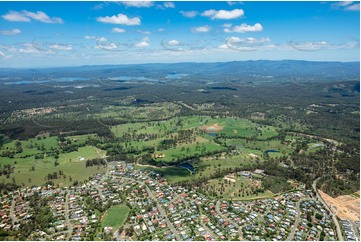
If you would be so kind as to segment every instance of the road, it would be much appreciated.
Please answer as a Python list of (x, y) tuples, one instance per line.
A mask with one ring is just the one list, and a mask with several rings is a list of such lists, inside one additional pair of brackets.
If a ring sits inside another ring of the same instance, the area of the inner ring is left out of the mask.
[(319, 177), (313, 182), (312, 187), (315, 192), (317, 197), (319, 200), (323, 205), (329, 212), (331, 215), (333, 220), (336, 227), (337, 235), (339, 241), (344, 241), (344, 240), (340, 226), (338, 220), (336, 216), (330, 209), (319, 194), (316, 187), (317, 183), (317, 181), (322, 177)]
[(245, 240), (243, 239), (243, 235), (242, 228), (237, 224), (225, 217), (220, 210), (220, 201), (218, 200), (215, 206), (215, 210), (219, 216), (223, 218), (226, 221), (231, 224), (236, 228), (238, 229), (239, 235), (239, 240), (241, 241)]
[(162, 217), (164, 217), (167, 224), (169, 228), (170, 228), (172, 232), (175, 236), (177, 241), (179, 241), (183, 240), (179, 235), (179, 234), (176, 230), (173, 225), (169, 220), (163, 208), (162, 207), (158, 202), (158, 201), (152, 192), (147, 185), (142, 182), (139, 182), (146, 187), (146, 190), (149, 195), (150, 195), (151, 199), (155, 202), (159, 212), (160, 213)]
[(15, 223), (16, 221), (17, 223), (16, 218), (14, 212), (15, 205), (16, 201), (15, 202), (15, 197), (13, 197), (11, 204), (9, 216), (11, 218), (13, 226)]
[(356, 240), (359, 241), (360, 239), (360, 235), (359, 230), (355, 222), (350, 220), (351, 225), (352, 225), (351, 227), (355, 236)]
[(137, 182), (142, 185), (145, 186), (146, 190), (150, 197), (156, 204), (158, 210), (161, 216), (164, 217), (165, 220), (167, 224), (168, 228), (170, 228), (170, 229), (176, 238), (177, 241), (181, 241), (183, 240), (179, 235), (178, 231), (175, 229), (173, 225), (169, 220), (164, 210), (160, 204), (158, 203), (158, 199), (157, 199), (149, 188), (144, 182), (138, 181), (134, 179), (128, 178), (125, 179), (132, 180), (133, 182)]
[(65, 200), (65, 207), (64, 205), (65, 212), (65, 216), (66, 224), (68, 228), (68, 235), (66, 239), (67, 240), (69, 241), (71, 239), (73, 230), (72, 224), (70, 223), (69, 214), (69, 190), (66, 191)]
[(291, 229), (291, 231), (286, 240), (287, 241), (293, 241), (294, 239), (294, 235), (298, 226), (300, 222), (301, 214), (300, 208), (300, 204), (302, 200), (300, 200), (296, 203), (296, 207), (297, 217), (295, 222)]

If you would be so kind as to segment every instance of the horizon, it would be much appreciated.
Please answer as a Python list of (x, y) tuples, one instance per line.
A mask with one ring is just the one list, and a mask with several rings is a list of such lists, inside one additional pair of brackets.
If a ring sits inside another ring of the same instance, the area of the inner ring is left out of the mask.
[[(215, 2), (205, 1), (199, 2), (169, 1), (87, 2), (1, 2), (0, 21), (0, 68), (47, 68), (92, 65), (118, 65), (195, 62), (201, 63), (210, 62), (222, 62), (258, 60), (291, 60), (351, 62), (360, 61), (360, 6), (359, 2), (326, 2), (322, 1), (298, 2), (231, 2), (219, 1)], [(69, 7), (79, 14), (67, 15)]]
[(31, 67), (33, 66), (25, 67), (0, 67), (0, 69), (48, 69), (55, 68), (53, 69), (60, 68), (76, 68), (87, 67), (114, 66), (130, 66), (141, 65), (168, 64), (185, 64), (189, 63), (202, 64), (206, 63), (210, 64), (215, 63), (221, 63), (242, 62), (246, 62), (269, 61), (274, 62), (289, 61), (301, 62), (334, 63), (360, 63), (360, 60), (356, 61), (332, 61), (334, 60), (326, 61), (311, 60), (291, 59), (270, 60), (264, 59), (260, 59), (258, 60), (245, 60), (225, 61), (221, 61), (199, 62), (195, 61), (173, 62), (163, 62), (145, 63), (123, 64), (92, 64), (88, 65), (68, 66), (37, 66)]

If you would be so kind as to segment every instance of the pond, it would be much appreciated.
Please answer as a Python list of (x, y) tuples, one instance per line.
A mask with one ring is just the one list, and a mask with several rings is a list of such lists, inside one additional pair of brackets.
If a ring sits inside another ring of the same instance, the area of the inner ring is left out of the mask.
[(182, 167), (192, 172), (193, 173), (195, 173), (195, 169), (194, 166), (193, 166), (189, 163), (183, 163), (178, 166), (181, 167)]
[(277, 153), (281, 151), (276, 150), (266, 150), (265, 152), (266, 154), (271, 153)]

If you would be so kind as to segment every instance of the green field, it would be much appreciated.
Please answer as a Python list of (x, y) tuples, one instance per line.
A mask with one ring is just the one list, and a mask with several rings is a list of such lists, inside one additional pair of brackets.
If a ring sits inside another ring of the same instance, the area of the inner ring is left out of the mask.
[(163, 167), (159, 168), (148, 166), (134, 166), (134, 169), (143, 170), (148, 170), (157, 172), (167, 179), (167, 181), (171, 183), (175, 182), (189, 179), (192, 176), (188, 170), (184, 168), (178, 167)]
[(109, 208), (106, 212), (106, 214), (101, 222), (101, 226), (104, 228), (105, 227), (113, 227), (113, 231), (116, 231), (126, 220), (128, 216), (130, 209), (130, 208), (124, 205), (117, 205)]
[[(23, 149), (22, 153), (17, 153), (13, 158), (5, 157), (1, 157), (0, 161), (1, 166), (8, 165), (15, 167), (14, 171), (8, 178), (4, 175), (0, 177), (0, 181), (5, 183), (10, 182), (15, 182), (20, 185), (26, 186), (41, 185), (47, 182), (47, 178), (48, 174), (58, 173), (59, 175), (57, 179), (50, 179), (56, 184), (63, 186), (69, 186), (76, 180), (80, 182), (97, 173), (104, 173), (107, 168), (100, 166), (86, 167), (86, 160), (103, 157), (105, 156), (105, 151), (104, 151), (92, 146), (86, 146), (78, 148), (78, 151), (74, 151), (69, 153), (59, 153), (59, 157), (57, 159), (53, 156), (44, 156), (44, 158), (36, 159), (35, 155), (50, 151), (59, 147), (58, 146), (57, 136), (55, 136), (38, 139), (31, 139), (21, 142)], [(0, 151), (1, 152), (15, 150), (15, 141), (5, 144)], [(87, 138), (88, 136), (69, 137), (71, 139), (78, 140), (74, 142), (82, 142), (82, 140)], [(36, 147), (44, 147), (43, 151), (37, 149)]]
[(225, 148), (221, 146), (220, 146), (212, 141), (201, 137), (197, 137), (197, 141), (189, 144), (185, 144), (179, 145), (175, 148), (173, 148), (165, 150), (158, 150), (155, 152), (164, 154), (164, 158), (159, 158), (157, 159), (165, 162), (174, 161), (176, 161), (179, 157), (179, 159), (183, 159), (190, 156), (206, 154), (207, 152), (220, 151), (225, 150)]

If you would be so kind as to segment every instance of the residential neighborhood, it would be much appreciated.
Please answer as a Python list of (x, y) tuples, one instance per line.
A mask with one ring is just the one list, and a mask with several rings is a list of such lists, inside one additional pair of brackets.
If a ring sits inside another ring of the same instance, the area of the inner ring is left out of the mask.
[[(122, 162), (111, 162), (105, 175), (97, 174), (85, 182), (74, 186), (61, 188), (53, 186), (36, 187), (21, 189), (1, 197), (1, 219), (0, 228), (5, 231), (22, 230), (32, 222), (38, 210), (37, 204), (42, 204), (48, 211), (39, 211), (49, 216), (50, 223), (39, 226), (25, 237), (20, 239), (41, 240), (165, 240), (171, 241), (200, 240), (214, 241), (223, 240), (295, 240), (300, 241), (325, 240), (330, 241), (339, 240), (331, 215), (324, 207), (312, 190), (300, 190), (281, 194), (271, 198), (256, 200), (242, 201), (217, 199), (185, 188), (172, 186), (159, 174), (153, 171), (133, 169), (133, 165)], [(355, 228), (347, 221), (341, 221), (346, 240), (357, 240)], [(123, 221), (117, 218), (117, 214), (107, 214), (108, 210), (115, 206), (122, 206), (128, 209)], [(105, 221), (107, 216), (115, 216), (114, 226), (108, 226)]]

